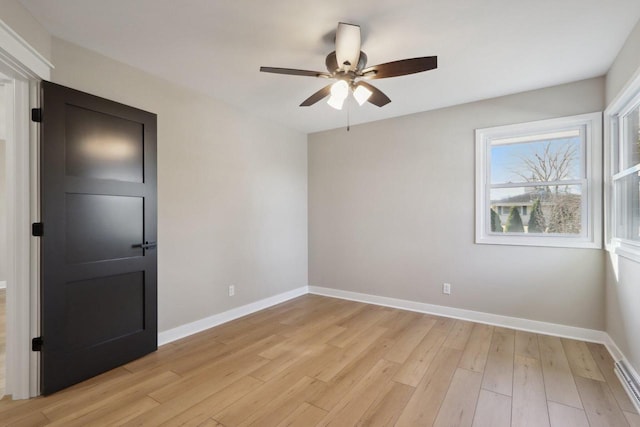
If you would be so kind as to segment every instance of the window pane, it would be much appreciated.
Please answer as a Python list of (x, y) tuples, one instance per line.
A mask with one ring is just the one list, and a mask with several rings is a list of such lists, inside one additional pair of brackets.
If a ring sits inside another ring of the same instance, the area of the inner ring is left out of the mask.
[(618, 201), (617, 218), (616, 237), (636, 241), (640, 241), (640, 171), (629, 175), (616, 181), (616, 198)]
[(490, 210), (496, 212), (492, 215), (491, 232), (541, 234), (559, 234), (580, 235), (582, 231), (581, 209), (582, 205), (582, 190), (580, 185), (551, 186), (545, 185), (540, 185), (536, 187), (527, 187), (491, 189), (490, 194)]
[(623, 124), (624, 128), (623, 157), (623, 170), (634, 166), (640, 163), (640, 105), (624, 117)]
[(552, 139), (539, 139), (534, 141), (504, 144), (500, 144), (498, 140), (491, 143), (491, 183), (545, 182), (572, 179), (578, 179), (582, 178), (581, 157), (581, 138), (577, 129), (574, 136)]

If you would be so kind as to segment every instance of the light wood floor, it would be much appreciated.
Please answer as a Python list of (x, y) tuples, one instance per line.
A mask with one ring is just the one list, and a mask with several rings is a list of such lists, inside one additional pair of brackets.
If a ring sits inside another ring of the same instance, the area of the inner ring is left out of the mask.
[(50, 425), (73, 426), (108, 425), (273, 426), (484, 426), (640, 426), (640, 419), (614, 375), (612, 360), (604, 346), (317, 296), (308, 295), (159, 348), (158, 352), (51, 396), (24, 401), (0, 400), (0, 424), (22, 426)]
[(5, 383), (6, 373), (5, 369), (6, 351), (6, 289), (0, 289), (0, 399), (5, 393)]

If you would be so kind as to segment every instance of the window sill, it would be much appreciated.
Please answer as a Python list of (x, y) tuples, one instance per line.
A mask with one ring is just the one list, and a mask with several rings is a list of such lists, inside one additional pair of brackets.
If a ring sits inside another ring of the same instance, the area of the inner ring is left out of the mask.
[(502, 245), (521, 246), (546, 247), (565, 248), (594, 249), (602, 249), (600, 242), (595, 242), (586, 238), (562, 237), (552, 237), (542, 236), (538, 237), (526, 236), (508, 236), (500, 235), (492, 236), (490, 235), (476, 238), (476, 244)]
[(618, 240), (616, 240), (611, 243), (611, 248), (613, 253), (617, 255), (639, 263), (640, 263), (640, 244), (634, 242)]

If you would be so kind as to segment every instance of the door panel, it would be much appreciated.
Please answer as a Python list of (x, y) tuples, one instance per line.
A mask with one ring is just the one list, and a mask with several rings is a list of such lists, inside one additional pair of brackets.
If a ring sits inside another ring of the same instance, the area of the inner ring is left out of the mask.
[(144, 201), (142, 197), (84, 194), (67, 194), (65, 203), (66, 217), (66, 258), (68, 263), (74, 263), (142, 256), (142, 248), (132, 248), (132, 242), (142, 242), (144, 238), (143, 228), (144, 216)]
[[(66, 331), (67, 344), (68, 348), (79, 347), (87, 347), (142, 331), (144, 330), (144, 312), (139, 310), (144, 300), (144, 272), (136, 272), (120, 275), (102, 277), (67, 283), (65, 287), (66, 309), (65, 322), (68, 327)], [(111, 322), (104, 322), (104, 318), (112, 318)]]
[(41, 364), (42, 394), (49, 394), (151, 352), (157, 348), (157, 261), (155, 248), (143, 249), (139, 244), (156, 241), (156, 115), (44, 81), (42, 88), (41, 165), (42, 222), (45, 230), (42, 239), (41, 326), (43, 342)]
[(65, 105), (66, 124), (65, 131), (66, 174), (70, 176), (99, 179), (106, 179), (133, 182), (143, 182), (144, 153), (143, 138), (144, 128), (142, 124), (122, 118), (89, 110), (72, 105)]

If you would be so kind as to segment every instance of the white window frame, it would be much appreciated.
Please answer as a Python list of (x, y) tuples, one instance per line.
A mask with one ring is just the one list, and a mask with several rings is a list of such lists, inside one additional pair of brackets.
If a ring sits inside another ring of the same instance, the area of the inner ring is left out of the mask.
[(617, 237), (615, 219), (618, 213), (618, 201), (614, 183), (619, 179), (624, 177), (624, 173), (615, 173), (623, 168), (621, 164), (616, 165), (615, 162), (621, 162), (623, 157), (619, 155), (622, 141), (620, 135), (622, 131), (619, 120), (640, 104), (640, 69), (607, 108), (604, 113), (605, 159), (604, 163), (605, 171), (605, 180), (604, 184), (605, 190), (605, 246), (608, 251), (640, 263), (640, 242), (624, 239)]
[[(492, 244), (553, 247), (590, 248), (598, 249), (602, 248), (602, 126), (602, 113), (596, 112), (579, 115), (489, 128), (476, 129), (476, 244)], [(490, 152), (490, 148), (492, 140), (540, 134), (577, 128), (584, 127), (584, 150), (581, 154), (585, 173), (580, 183), (582, 187), (582, 228), (583, 232), (580, 236), (570, 235), (556, 235), (491, 233), (490, 228)]]

